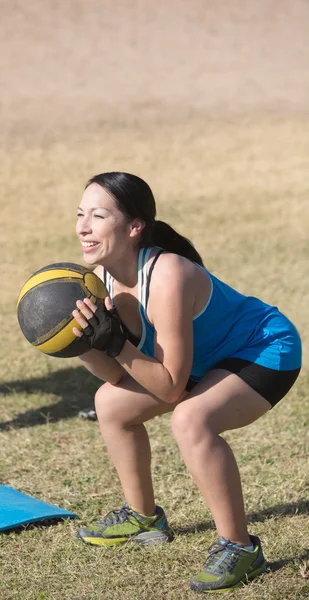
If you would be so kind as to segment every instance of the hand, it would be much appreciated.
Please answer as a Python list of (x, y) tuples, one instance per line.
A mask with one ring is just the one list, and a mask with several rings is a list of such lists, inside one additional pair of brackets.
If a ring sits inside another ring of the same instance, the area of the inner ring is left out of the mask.
[(83, 337), (84, 341), (92, 348), (106, 352), (107, 356), (114, 358), (119, 355), (125, 343), (127, 336), (123, 329), (121, 322), (116, 309), (112, 307), (110, 299), (106, 297), (106, 305), (102, 302), (97, 307), (90, 299), (86, 298), (82, 301), (78, 300), (76, 304), (79, 310), (74, 310), (72, 314), (81, 326), (83, 331), (79, 331), (77, 328), (73, 328), (73, 333), (78, 337)]

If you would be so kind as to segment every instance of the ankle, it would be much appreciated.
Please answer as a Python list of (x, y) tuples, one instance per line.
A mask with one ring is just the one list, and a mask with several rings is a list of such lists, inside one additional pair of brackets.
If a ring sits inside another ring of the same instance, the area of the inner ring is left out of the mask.
[(252, 541), (249, 536), (249, 534), (245, 534), (237, 536), (236, 535), (228, 536), (220, 533), (220, 537), (222, 537), (227, 540), (236, 545), (241, 545), (247, 547), (251, 546), (252, 545)]
[(246, 547), (248, 547), (252, 545), (252, 542), (249, 536), (245, 536), (240, 539), (236, 541), (232, 540), (234, 541), (231, 542), (237, 545), (242, 545)]
[(137, 505), (129, 504), (130, 509), (142, 516), (145, 517), (151, 517), (155, 515), (156, 513), (156, 505), (153, 505), (153, 507), (149, 506)]
[(251, 549), (254, 548), (254, 543), (253, 545), (252, 541), (249, 536), (247, 537), (243, 537), (239, 540), (235, 541), (236, 540), (230, 540), (233, 544), (241, 546), (243, 546), (247, 549)]

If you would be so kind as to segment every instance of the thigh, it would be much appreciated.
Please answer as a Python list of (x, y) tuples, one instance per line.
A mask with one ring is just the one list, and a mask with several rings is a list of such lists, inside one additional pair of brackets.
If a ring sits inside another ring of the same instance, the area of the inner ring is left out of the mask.
[(109, 383), (104, 383), (98, 390), (95, 397), (95, 403), (98, 419), (105, 419), (109, 417), (116, 418), (124, 423), (131, 424), (143, 423), (153, 418), (170, 412), (175, 408), (176, 404), (167, 404), (150, 393), (138, 383), (130, 376), (126, 374), (116, 386)]
[(289, 391), (295, 382), (300, 372), (300, 367), (296, 369), (286, 371), (280, 370), (276, 370), (260, 365), (244, 359), (235, 357), (231, 357), (223, 360), (215, 365), (214, 369), (223, 369), (236, 374), (244, 381), (264, 398), (274, 407)]
[(175, 419), (177, 414), (182, 413), (182, 421), (185, 423), (196, 423), (197, 427), (205, 428), (207, 427), (218, 434), (228, 430), (240, 428), (250, 424), (256, 420), (271, 409), (270, 403), (235, 374), (222, 369), (215, 369), (208, 372), (205, 376), (186, 396), (184, 400), (175, 411)]

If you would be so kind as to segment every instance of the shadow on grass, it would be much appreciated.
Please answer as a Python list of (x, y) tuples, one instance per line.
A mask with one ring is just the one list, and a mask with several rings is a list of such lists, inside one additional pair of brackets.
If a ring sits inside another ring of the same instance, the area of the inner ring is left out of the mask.
[(304, 562), (308, 560), (309, 558), (309, 549), (305, 549), (300, 555), (296, 555), (292, 557), (287, 558), (276, 561), (273, 561), (267, 562), (267, 570), (273, 572), (275, 572), (290, 564), (292, 564), (296, 562)]
[[(290, 516), (297, 514), (309, 514), (309, 500), (305, 499), (301, 499), (297, 502), (293, 502), (288, 504), (279, 504), (254, 513), (249, 513), (247, 516), (247, 523), (249, 524), (257, 522), (264, 522), (271, 518)], [(216, 530), (213, 521), (206, 521), (182, 527), (173, 527), (173, 529), (177, 535), (184, 535), (192, 533), (198, 533), (210, 530)]]
[(292, 516), (299, 514), (309, 514), (309, 499), (300, 499), (296, 502), (284, 504), (278, 504), (273, 507), (269, 507), (260, 511), (247, 514), (247, 523), (263, 522), (271, 518), (277, 517)]
[(52, 394), (60, 397), (59, 401), (52, 404), (46, 405), (17, 414), (11, 421), (0, 422), (0, 431), (46, 424), (56, 422), (60, 420), (75, 417), (79, 411), (93, 405), (94, 394), (100, 385), (100, 381), (89, 373), (82, 367), (64, 369), (51, 373), (45, 377), (5, 382), (0, 385), (0, 391), (1, 395), (8, 396), (14, 394)]
[(33, 530), (43, 529), (52, 527), (62, 523), (63, 524), (66, 519), (60, 517), (56, 517), (52, 519), (42, 519), (35, 522), (22, 525), (18, 525), (9, 529), (3, 530), (0, 531), (0, 535), (8, 536), (12, 534), (19, 535), (26, 531)]

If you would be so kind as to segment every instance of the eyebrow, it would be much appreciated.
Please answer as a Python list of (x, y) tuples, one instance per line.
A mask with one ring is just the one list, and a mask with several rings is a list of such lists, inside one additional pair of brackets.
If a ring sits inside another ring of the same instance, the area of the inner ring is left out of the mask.
[[(108, 209), (104, 207), (95, 207), (90, 209), (92, 211), (98, 210), (102, 209), (100, 210), (105, 210), (110, 213), (112, 212)], [(78, 207), (77, 210), (84, 212), (84, 210), (80, 207)]]

